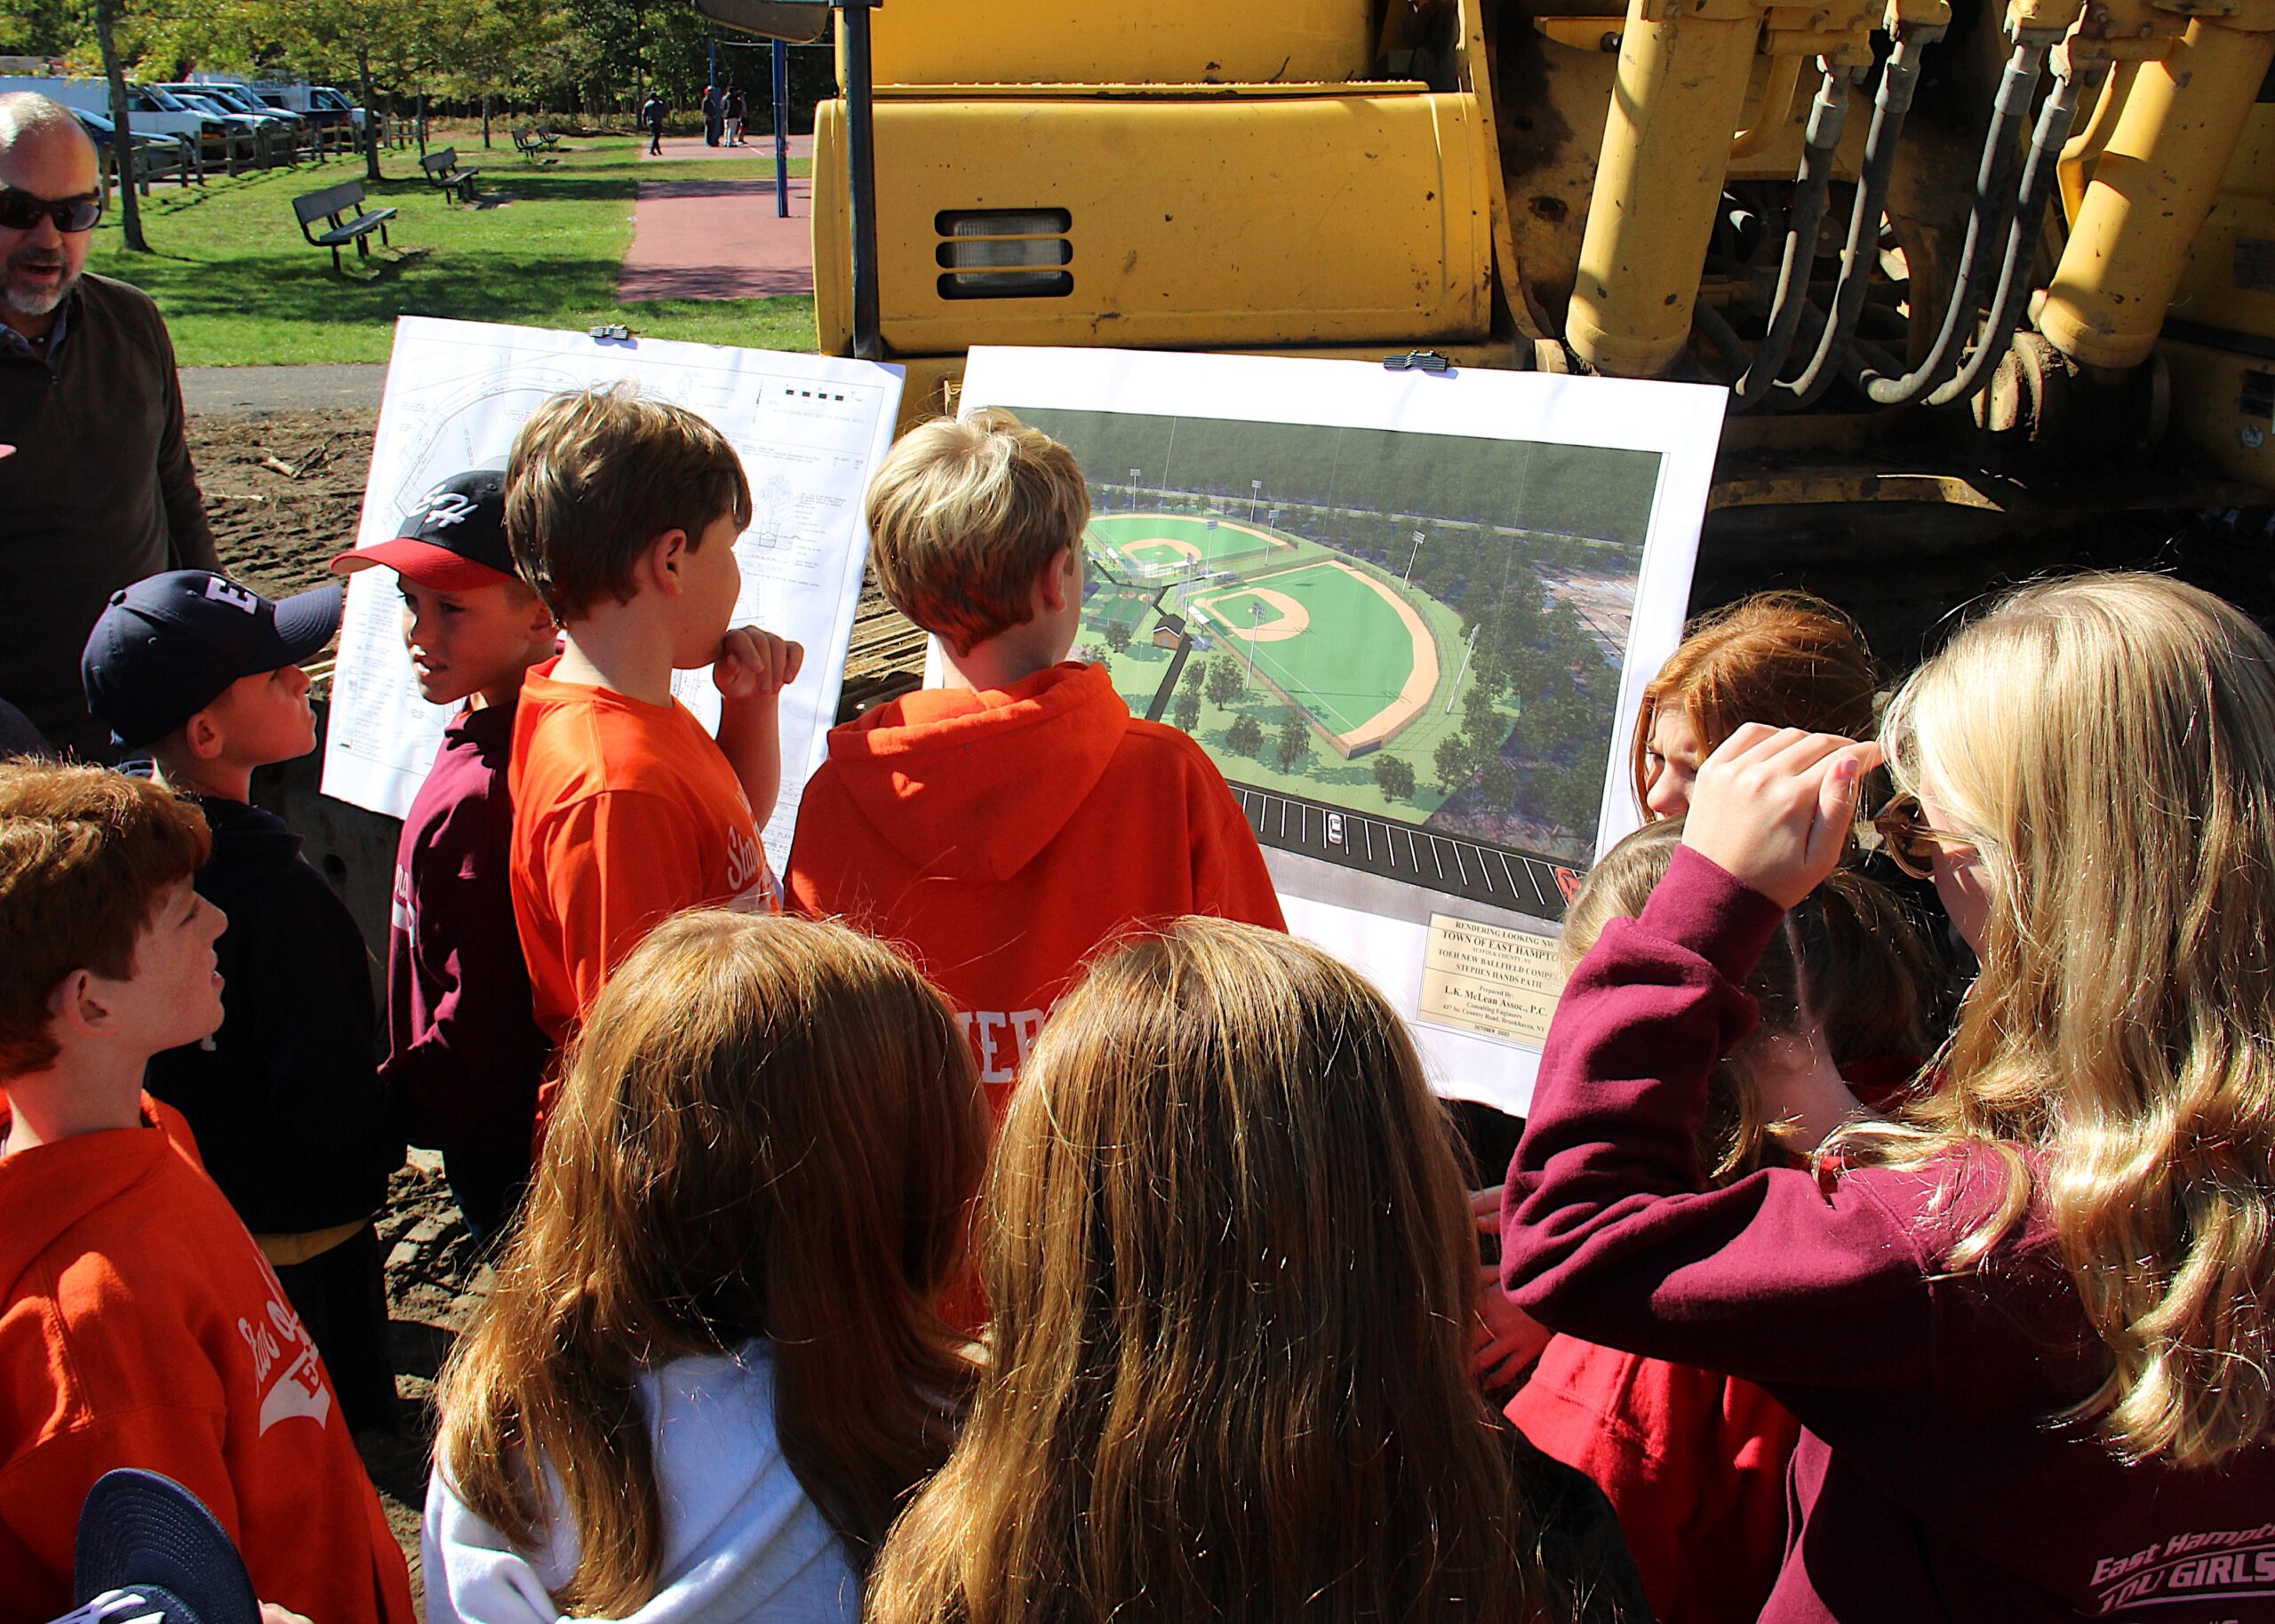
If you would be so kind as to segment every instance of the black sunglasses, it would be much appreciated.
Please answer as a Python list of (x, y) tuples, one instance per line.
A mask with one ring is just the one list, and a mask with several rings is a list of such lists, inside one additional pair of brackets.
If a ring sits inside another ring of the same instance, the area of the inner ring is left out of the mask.
[(74, 234), (91, 230), (102, 216), (103, 205), (99, 196), (86, 195), (52, 201), (13, 188), (0, 188), (0, 227), (20, 231), (35, 229), (42, 219), (52, 220), (59, 233)]

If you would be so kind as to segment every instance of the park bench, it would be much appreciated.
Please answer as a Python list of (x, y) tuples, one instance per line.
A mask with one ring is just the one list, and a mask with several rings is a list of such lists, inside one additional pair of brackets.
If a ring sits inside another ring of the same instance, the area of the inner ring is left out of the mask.
[(441, 189), (456, 192), (463, 203), (473, 203), (477, 196), (475, 179), (480, 171), (478, 166), (459, 166), (455, 147), (436, 149), (420, 159), (420, 167), (427, 179)]
[[(312, 244), (331, 249), (336, 274), (341, 271), (339, 247), (353, 241), (360, 257), (368, 257), (368, 235), (377, 230), (385, 246), (388, 242), (385, 223), (395, 216), (397, 211), (391, 207), (365, 211), (365, 192), (361, 180), (351, 180), (292, 199), (293, 207), (306, 237)], [(328, 228), (320, 235), (311, 228), (317, 219), (326, 220)]]
[(535, 163), (545, 164), (557, 162), (551, 155), (558, 141), (558, 138), (534, 126), (518, 126), (512, 131), (514, 145), (521, 156)]

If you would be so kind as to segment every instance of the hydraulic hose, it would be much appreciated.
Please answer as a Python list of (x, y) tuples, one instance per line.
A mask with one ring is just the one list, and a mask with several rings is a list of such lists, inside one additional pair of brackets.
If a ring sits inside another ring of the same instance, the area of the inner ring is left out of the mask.
[(1874, 403), (1886, 406), (1905, 405), (1943, 385), (1959, 366), (1962, 333), (1973, 331), (1994, 242), (2008, 235), (2016, 209), (2014, 178), (2017, 131), (2034, 95), (2047, 47), (2026, 41), (2016, 44), (2003, 74), (1978, 167), (1974, 198), (1953, 289), (1934, 342), (1921, 363), (1900, 378), (1867, 372), (1864, 391)]
[(1832, 314), (1804, 370), (1795, 379), (1776, 385), (1781, 406), (1798, 407), (1813, 403), (1837, 378), (1832, 358), (1855, 330), (1878, 253), (1878, 235), (1904, 124), (1912, 100), (1921, 68), (1920, 52), (1923, 45), (1943, 37), (1944, 28), (1932, 26), (1899, 27), (1895, 46), (1884, 67), (1865, 146), (1864, 157), (1832, 302)]
[(1728, 320), (1711, 304), (1703, 299), (1693, 308), (1694, 325), (1720, 354), (1725, 365), (1733, 370), (1746, 369), (1752, 359), (1744, 343)]
[(1832, 157), (1841, 138), (1848, 102), (1846, 71), (1827, 64), (1809, 115), (1791, 216), (1766, 336), (1732, 391), (1734, 410), (1741, 413), (1756, 410), (1771, 396), (1773, 386), (1791, 349), (1808, 290), (1832, 174)]
[(2059, 74), (2037, 120), (2023, 178), (2018, 210), (2013, 222), (1989, 321), (1981, 340), (1957, 377), (1928, 396), (1929, 406), (1943, 406), (1970, 399), (1988, 380), (1993, 369), (2007, 350), (2027, 300), (2032, 268), (2051, 199), (2058, 184), (2061, 155), (2075, 115), (2081, 90), (2076, 78)]

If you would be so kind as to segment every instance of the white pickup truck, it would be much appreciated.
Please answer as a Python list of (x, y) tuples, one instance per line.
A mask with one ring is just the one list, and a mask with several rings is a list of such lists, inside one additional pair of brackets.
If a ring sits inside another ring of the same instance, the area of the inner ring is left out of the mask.
[[(219, 116), (192, 109), (155, 86), (130, 83), (127, 88), (130, 127), (136, 135), (163, 134), (179, 137), (194, 143), (223, 138), (231, 132), (228, 123)], [(30, 91), (43, 94), (67, 107), (108, 118), (112, 111), (108, 81), (23, 76), (0, 76), (0, 91)]]

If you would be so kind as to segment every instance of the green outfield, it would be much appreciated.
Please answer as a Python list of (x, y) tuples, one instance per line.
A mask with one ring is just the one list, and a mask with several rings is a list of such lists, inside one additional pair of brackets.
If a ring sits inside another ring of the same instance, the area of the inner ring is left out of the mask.
[(1276, 553), (1294, 553), (1297, 544), (1290, 538), (1234, 519), (1156, 513), (1122, 513), (1093, 516), (1086, 537), (1093, 548), (1104, 554), (1117, 574), (1135, 581), (1168, 581), (1194, 564), (1217, 569), (1233, 561), (1262, 562)]
[(1191, 609), (1210, 630), (1212, 641), (1245, 664), (1314, 720), (1334, 747), (1346, 757), (1377, 747), (1421, 715), (1442, 678), (1435, 640), (1428, 625), (1397, 587), (1347, 561), (1325, 561), (1257, 576), (1192, 598)]

